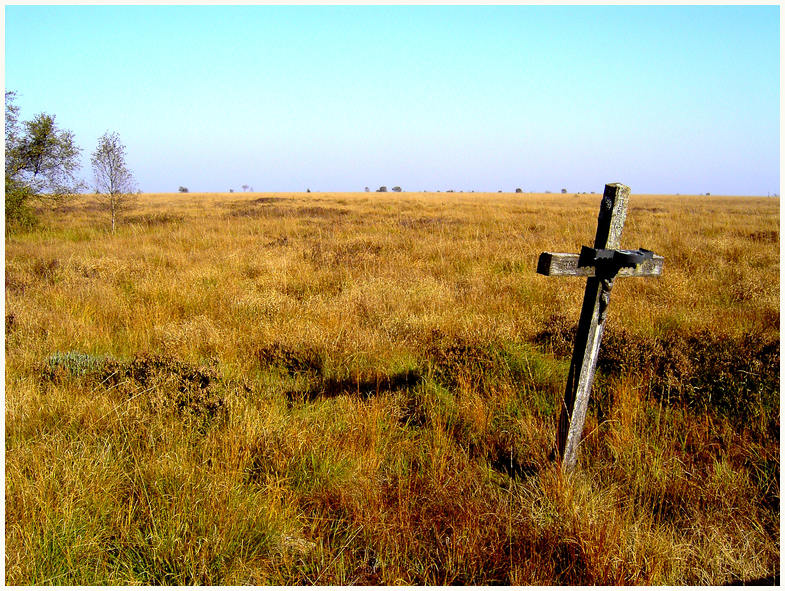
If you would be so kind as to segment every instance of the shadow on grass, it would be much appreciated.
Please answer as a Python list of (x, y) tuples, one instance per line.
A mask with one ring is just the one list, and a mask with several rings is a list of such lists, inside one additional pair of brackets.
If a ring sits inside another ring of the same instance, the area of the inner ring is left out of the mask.
[(780, 574), (776, 572), (776, 574), (756, 579), (743, 581), (744, 580), (735, 580), (724, 585), (725, 586), (780, 586)]
[(527, 479), (538, 474), (540, 470), (540, 466), (530, 462), (522, 463), (510, 453), (504, 450), (499, 450), (495, 458), (490, 459), (490, 464), (493, 469), (510, 477), (515, 480)]
[(332, 398), (342, 395), (353, 395), (365, 400), (381, 394), (398, 391), (418, 385), (424, 379), (418, 371), (406, 371), (388, 375), (382, 375), (369, 377), (351, 376), (343, 378), (329, 377), (322, 378), (306, 390), (291, 390), (285, 393), (286, 397), (293, 402), (310, 402), (315, 400)]

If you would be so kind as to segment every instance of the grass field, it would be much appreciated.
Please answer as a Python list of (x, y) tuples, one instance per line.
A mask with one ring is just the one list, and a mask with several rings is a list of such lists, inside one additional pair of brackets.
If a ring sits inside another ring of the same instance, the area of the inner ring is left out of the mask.
[(6, 584), (44, 584), (720, 584), (779, 574), (779, 199), (633, 195), (621, 244), (629, 248), (646, 247), (666, 257), (663, 277), (616, 281), (577, 472), (567, 479), (549, 458), (585, 280), (541, 277), (534, 272), (540, 251), (575, 252), (593, 240), (601, 195), (463, 194), (144, 194), (111, 236), (108, 222), (86, 196), (43, 216), (38, 230), (6, 235), (5, 446), (5, 549)]

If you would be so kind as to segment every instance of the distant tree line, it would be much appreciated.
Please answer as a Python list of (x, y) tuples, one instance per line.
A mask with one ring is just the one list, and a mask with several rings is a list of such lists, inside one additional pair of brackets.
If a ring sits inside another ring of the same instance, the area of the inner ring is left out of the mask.
[[(450, 193), (463, 193), (468, 192), (475, 193), (475, 190), (468, 191), (462, 190), (447, 189), (443, 192)], [(518, 194), (522, 194), (526, 192), (531, 193), (536, 193), (541, 191), (525, 191), (519, 187), (514, 189), (514, 193)], [(388, 187), (383, 185), (374, 191), (376, 192), (388, 192)], [(390, 191), (397, 192), (403, 192), (402, 188), (399, 186), (395, 186), (390, 189)], [(369, 192), (372, 190), (367, 186), (363, 188), (365, 192)], [(567, 189), (562, 187), (561, 192), (563, 194), (567, 194)], [(496, 192), (501, 193), (505, 192), (501, 188)], [(575, 195), (582, 194), (586, 194), (586, 192), (581, 193), (575, 193)], [(544, 193), (552, 193), (548, 190), (545, 190)], [(425, 188), (422, 192), (428, 192)], [(442, 192), (441, 190), (437, 190), (434, 192)], [(594, 195), (594, 192), (590, 193)]]

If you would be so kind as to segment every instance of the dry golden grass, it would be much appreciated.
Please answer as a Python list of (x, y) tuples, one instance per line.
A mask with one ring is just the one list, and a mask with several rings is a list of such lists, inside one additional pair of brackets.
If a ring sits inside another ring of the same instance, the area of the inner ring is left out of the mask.
[(665, 273), (658, 279), (617, 280), (578, 474), (566, 480), (548, 458), (568, 361), (569, 331), (578, 316), (584, 281), (535, 275), (540, 251), (576, 252), (594, 237), (600, 195), (420, 194), (254, 194), (145, 194), (115, 235), (87, 197), (45, 215), (41, 229), (6, 237), (6, 582), (10, 584), (295, 584), (499, 583), (512, 584), (718, 584), (773, 575), (779, 564), (779, 200), (762, 198), (633, 195), (622, 242), (665, 255)]

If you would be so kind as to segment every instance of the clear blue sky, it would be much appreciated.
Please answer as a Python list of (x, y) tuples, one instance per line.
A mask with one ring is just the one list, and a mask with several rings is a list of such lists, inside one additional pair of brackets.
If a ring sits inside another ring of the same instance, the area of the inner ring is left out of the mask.
[(128, 161), (143, 191), (176, 191), (181, 184), (193, 191), (227, 191), (248, 184), (258, 191), (350, 191), (397, 185), (410, 190), (600, 191), (606, 182), (624, 182), (636, 193), (764, 194), (779, 192), (780, 132), (779, 6), (565, 6), (391, 7), (263, 6), (5, 6), (5, 89), (16, 91), (23, 120), (43, 111), (55, 115), (60, 126), (72, 130), (84, 151), (82, 176), (91, 183), (89, 157), (103, 131), (117, 131), (127, 147)]

